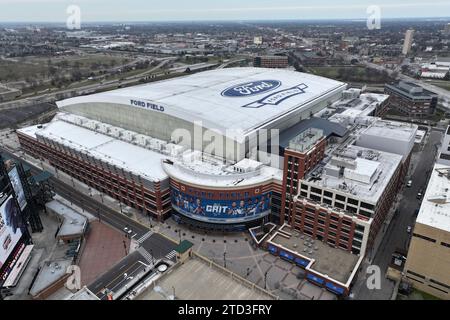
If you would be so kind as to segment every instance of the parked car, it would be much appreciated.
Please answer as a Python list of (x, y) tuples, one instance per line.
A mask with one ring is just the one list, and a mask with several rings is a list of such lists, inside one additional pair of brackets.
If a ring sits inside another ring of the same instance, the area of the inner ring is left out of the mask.
[(417, 199), (421, 200), (420, 199), (422, 198), (423, 194), (423, 189), (420, 189), (418, 193), (417, 194)]
[(409, 180), (406, 185), (407, 187), (411, 187), (412, 185), (412, 180)]
[(410, 234), (412, 230), (412, 227), (411, 226), (407, 226), (407, 233)]

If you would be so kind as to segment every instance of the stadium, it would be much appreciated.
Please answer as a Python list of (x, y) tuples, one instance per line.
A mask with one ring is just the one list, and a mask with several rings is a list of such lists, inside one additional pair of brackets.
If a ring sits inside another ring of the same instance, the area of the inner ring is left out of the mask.
[[(157, 219), (164, 219), (173, 214), (178, 221), (201, 227), (231, 230), (247, 228), (280, 213), (284, 160), (285, 136), (294, 137), (302, 132), (296, 132), (296, 125), (340, 99), (347, 84), (314, 75), (279, 69), (251, 68), (227, 68), (203, 72), (158, 82), (73, 98), (57, 102), (60, 111), (51, 123), (19, 129), (18, 136), (22, 147), (30, 154), (45, 161), (85, 183)], [(276, 135), (271, 133), (276, 128)]]

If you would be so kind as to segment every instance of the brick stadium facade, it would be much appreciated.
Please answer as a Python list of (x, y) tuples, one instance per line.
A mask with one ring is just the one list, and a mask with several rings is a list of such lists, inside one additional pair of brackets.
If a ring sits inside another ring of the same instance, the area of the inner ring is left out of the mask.
[(70, 149), (50, 140), (37, 140), (18, 132), (19, 141), (23, 149), (32, 156), (39, 159), (46, 160), (57, 169), (62, 171), (82, 182), (120, 201), (124, 204), (139, 210), (159, 220), (163, 220), (170, 215), (171, 208), (169, 184), (168, 181), (154, 181), (150, 182), (127, 173), (125, 171), (102, 162), (103, 161), (91, 159), (79, 152)]

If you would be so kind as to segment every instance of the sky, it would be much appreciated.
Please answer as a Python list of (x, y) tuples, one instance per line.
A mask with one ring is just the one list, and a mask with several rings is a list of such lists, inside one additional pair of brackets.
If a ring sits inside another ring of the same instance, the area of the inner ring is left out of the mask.
[(373, 5), (379, 5), (381, 12), (381, 18), (442, 17), (450, 17), (450, 0), (445, 1), (439, 0), (269, 0), (135, 0), (0, 0), (0, 22), (65, 22), (68, 17), (67, 8), (71, 5), (78, 5), (80, 9), (82, 22), (121, 21), (177, 21), (218, 20), (268, 20), (291, 19), (297, 20), (320, 19), (364, 19), (368, 17), (367, 8)]

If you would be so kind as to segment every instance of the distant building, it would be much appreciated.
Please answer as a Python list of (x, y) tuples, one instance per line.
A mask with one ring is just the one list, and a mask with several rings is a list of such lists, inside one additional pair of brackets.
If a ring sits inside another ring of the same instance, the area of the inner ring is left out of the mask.
[(403, 55), (407, 55), (409, 52), (411, 48), (413, 40), (414, 32), (414, 30), (410, 29), (406, 31), (405, 36), (402, 52)]
[[(416, 223), (414, 227), (404, 272), (407, 279), (411, 281), (412, 285), (418, 289), (443, 299), (450, 299), (450, 190), (450, 168), (448, 164), (443, 164), (438, 160), (433, 169), (426, 192), (417, 217)], [(441, 156), (449, 154), (450, 128), (448, 126), (442, 147)]]
[(256, 36), (258, 37), (254, 37), (253, 43), (256, 45), (261, 45), (263, 42), (263, 38), (260, 36)]
[(449, 23), (445, 26), (444, 30), (444, 34), (449, 35), (450, 35), (450, 23)]
[(385, 89), (385, 93), (390, 95), (390, 105), (394, 107), (402, 113), (409, 116), (416, 117), (422, 117), (431, 114), (433, 114), (437, 105), (438, 95), (419, 86), (413, 83), (401, 81), (393, 84), (386, 84)]
[(288, 67), (288, 57), (286, 56), (258, 56), (254, 58), (254, 67), (271, 68), (284, 68)]

